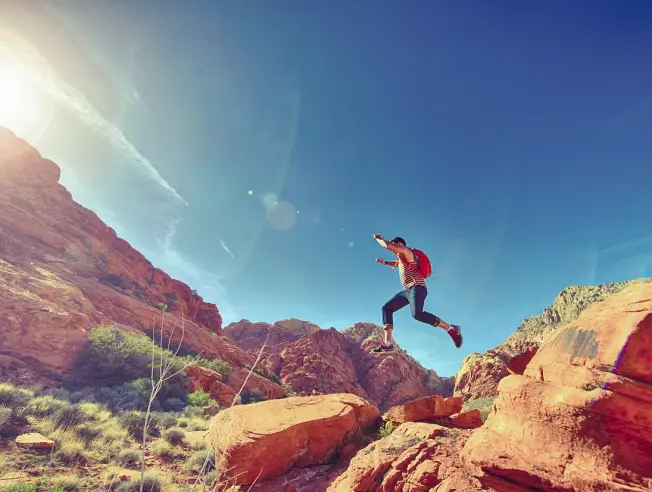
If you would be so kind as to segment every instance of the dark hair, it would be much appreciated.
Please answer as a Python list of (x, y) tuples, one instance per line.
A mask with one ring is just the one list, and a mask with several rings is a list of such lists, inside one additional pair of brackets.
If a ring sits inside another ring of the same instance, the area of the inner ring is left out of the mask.
[(398, 236), (394, 238), (389, 242), (396, 243), (400, 243), (406, 246), (406, 244), (405, 240), (401, 237), (398, 237)]

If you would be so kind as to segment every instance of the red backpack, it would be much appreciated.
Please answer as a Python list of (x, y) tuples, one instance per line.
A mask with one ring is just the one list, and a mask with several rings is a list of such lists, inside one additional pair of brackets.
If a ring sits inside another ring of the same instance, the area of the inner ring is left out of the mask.
[(420, 250), (415, 248), (411, 248), (411, 250), (415, 256), (417, 264), (417, 271), (425, 278), (431, 277), (432, 272), (432, 266), (430, 261), (428, 257), (424, 252)]

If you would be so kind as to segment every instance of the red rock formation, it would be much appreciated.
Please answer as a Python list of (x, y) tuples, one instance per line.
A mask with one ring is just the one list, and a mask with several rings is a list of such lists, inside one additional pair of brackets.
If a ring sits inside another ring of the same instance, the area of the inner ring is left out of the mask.
[(465, 401), (494, 396), (497, 394), (498, 382), (508, 374), (522, 374), (540, 345), (560, 327), (576, 319), (581, 313), (595, 302), (599, 302), (633, 284), (648, 282), (652, 279), (637, 279), (626, 282), (619, 282), (596, 286), (571, 286), (561, 291), (552, 304), (539, 315), (524, 320), (518, 329), (500, 345), (482, 354), (473, 353), (466, 357), (456, 376), (454, 395), (462, 397)]
[(303, 336), (320, 330), (318, 326), (308, 322), (295, 319), (280, 320), (272, 324), (263, 322), (253, 323), (247, 320), (242, 320), (236, 323), (232, 323), (224, 328), (225, 332), (234, 343), (239, 347), (245, 350), (250, 350), (257, 351), (261, 348), (267, 337), (268, 332), (267, 346), (271, 347), (281, 343), (294, 342)]
[(652, 490), (652, 316), (652, 283), (638, 283), (630, 286), (585, 310), (577, 320), (561, 328), (541, 346), (523, 375), (509, 375), (500, 382), (495, 408), (483, 427), (475, 432), (466, 444), (462, 456), (471, 472), (487, 485), (499, 490), (514, 484), (545, 491)]
[(354, 394), (371, 400), (382, 410), (425, 395), (440, 394), (451, 395), (453, 378), (441, 378), (433, 371), (424, 369), (417, 361), (400, 348), (390, 354), (377, 354), (369, 352), (382, 335), (382, 329), (374, 324), (359, 323), (341, 332), (333, 328), (322, 330), (311, 324), (294, 320), (273, 324), (245, 322), (243, 326), (238, 323), (231, 324), (225, 330), (236, 342), (248, 348), (251, 354), (260, 350), (269, 329), (274, 336), (275, 345), (268, 344), (264, 349), (262, 365), (269, 374), (275, 374), (299, 395), (323, 394), (344, 392)]
[[(433, 427), (429, 432), (422, 429), (415, 431), (408, 427), (416, 424), (408, 423), (402, 425), (390, 435), (369, 445), (358, 453), (351, 461), (347, 470), (330, 484), (327, 492), (390, 492), (463, 491), (488, 490), (478, 480), (468, 476), (458, 456), (470, 432), (456, 429), (446, 429), (442, 431), (436, 424), (420, 424)], [(406, 426), (406, 433), (399, 432)], [(435, 438), (427, 437), (424, 441), (424, 436), (436, 436)]]
[(337, 455), (339, 449), (359, 431), (374, 425), (380, 416), (378, 409), (362, 398), (344, 393), (310, 397), (295, 397), (230, 408), (219, 414), (212, 421), (210, 434), (218, 468), (224, 470), (230, 484), (245, 485), (275, 477), (295, 467), (321, 465), (331, 462)]
[[(222, 408), (232, 406), (236, 393), (233, 389), (222, 382), (222, 378), (220, 374), (210, 369), (192, 364), (185, 369), (188, 376), (191, 387), (191, 392), (194, 391), (202, 390), (210, 394), (211, 398), (219, 403)], [(235, 404), (240, 404), (237, 400)]]
[(230, 371), (225, 383), (234, 388), (241, 388), (244, 384), (243, 391), (246, 392), (259, 391), (262, 396), (266, 399), (274, 399), (286, 397), (286, 392), (284, 388), (266, 378), (254, 373), (248, 374), (251, 372), (246, 368), (235, 368)]
[(462, 401), (460, 397), (445, 398), (439, 395), (436, 395), (414, 400), (404, 404), (393, 407), (383, 415), (384, 420), (390, 421), (395, 425), (400, 425), (407, 422), (425, 422), (447, 418), (454, 414), (457, 414), (462, 409)]
[[(69, 192), (57, 182), (61, 172), (56, 164), (41, 157), (37, 151), (7, 130), (0, 127), (0, 320), (0, 341), (3, 356), (19, 360), (35, 374), (59, 376), (69, 370), (86, 339), (89, 328), (106, 323), (114, 323), (127, 331), (147, 331), (162, 314), (157, 307), (159, 303), (166, 303), (172, 312), (165, 319), (167, 334), (178, 323), (171, 341), (178, 342), (183, 331), (184, 344), (208, 358), (217, 357), (237, 367), (253, 365), (253, 357), (222, 338), (221, 317), (215, 305), (206, 303), (185, 284), (175, 280), (155, 267), (141, 254), (120, 238), (92, 212), (74, 202)], [(184, 317), (184, 329), (180, 328), (180, 314)]]

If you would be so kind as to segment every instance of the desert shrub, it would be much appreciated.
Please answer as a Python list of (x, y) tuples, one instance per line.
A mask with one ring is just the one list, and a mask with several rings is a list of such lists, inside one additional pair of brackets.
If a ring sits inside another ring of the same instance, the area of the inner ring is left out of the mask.
[(120, 465), (128, 468), (137, 466), (141, 460), (141, 455), (139, 451), (134, 449), (125, 449), (120, 452), (118, 456), (117, 460)]
[(184, 468), (189, 472), (198, 473), (203, 469), (204, 472), (208, 472), (215, 469), (215, 457), (212, 449), (205, 449), (192, 453), (186, 461)]
[(66, 466), (73, 466), (85, 460), (86, 458), (86, 453), (84, 443), (79, 440), (71, 439), (67, 440), (62, 440), (55, 448), (55, 456), (60, 463)]
[(255, 388), (255, 389), (241, 393), (242, 403), (245, 404), (256, 403), (261, 401), (265, 401), (266, 398), (262, 394), (259, 389)]
[(89, 419), (98, 421), (99, 422), (105, 422), (111, 419), (113, 416), (112, 412), (102, 405), (98, 403), (92, 402), (88, 402), (84, 401), (77, 404), (79, 408)]
[(30, 484), (23, 482), (18, 483), (10, 485), (2, 489), (2, 492), (38, 492), (37, 486), (34, 484)]
[(98, 402), (106, 405), (109, 410), (116, 413), (132, 410), (145, 410), (147, 406), (149, 395), (145, 396), (138, 390), (134, 389), (129, 382), (122, 385), (113, 387), (89, 388), (85, 390), (76, 392), (71, 395), (71, 402), (83, 401), (88, 402)]
[(63, 475), (57, 475), (52, 478), (52, 484), (55, 492), (74, 492), (79, 490), (81, 480), (77, 475), (71, 474), (67, 474)]
[[(145, 425), (146, 415), (144, 412), (134, 411), (129, 411), (122, 414), (119, 418), (120, 423), (125, 430), (133, 437), (137, 439), (142, 439)], [(155, 437), (159, 437), (160, 433), (158, 426), (158, 420), (156, 412), (149, 415), (148, 424), (148, 435)]]
[(0, 407), (0, 437), (14, 437), (10, 431), (11, 427), (12, 411), (10, 408), (4, 407)]
[(176, 448), (175, 448), (167, 442), (163, 440), (158, 440), (151, 445), (151, 449), (154, 454), (164, 459), (169, 460), (173, 460), (181, 456), (183, 454)]
[(186, 404), (181, 399), (177, 398), (168, 398), (162, 403), (162, 408), (164, 412), (180, 412), (185, 408)]
[(177, 425), (177, 421), (180, 414), (173, 412), (154, 412), (152, 414), (157, 421), (159, 429), (168, 429)]
[(379, 432), (380, 438), (384, 438), (389, 436), (395, 429), (392, 422), (391, 421), (387, 421), (380, 427)]
[(26, 407), (26, 414), (41, 418), (52, 416), (65, 407), (71, 404), (67, 401), (57, 399), (50, 395), (43, 395), (35, 398), (28, 403)]
[[(90, 330), (88, 340), (80, 356), (79, 365), (84, 366), (97, 384), (109, 387), (116, 386), (143, 378), (149, 378), (151, 370), (152, 354), (157, 362), (162, 355), (166, 360), (174, 356), (171, 351), (163, 349), (146, 336), (127, 333), (114, 326), (101, 326)], [(154, 369), (156, 379), (158, 368), (156, 362)]]
[(190, 419), (188, 426), (188, 430), (191, 431), (201, 431), (208, 430), (209, 424), (208, 426), (208, 422), (204, 419), (199, 417), (194, 417)]
[(201, 408), (209, 406), (217, 405), (218, 403), (210, 397), (210, 394), (200, 389), (194, 392), (187, 395), (187, 404), (192, 407), (197, 407)]
[(185, 417), (182, 417), (178, 418), (176, 423), (178, 427), (182, 428), (186, 428), (189, 426), (190, 420), (189, 418)]
[(51, 387), (53, 388), (46, 388), (39, 392), (37, 396), (50, 396), (58, 400), (69, 400), (70, 392), (63, 388)]
[(186, 364), (192, 364), (200, 366), (205, 368), (210, 369), (220, 374), (225, 377), (230, 373), (231, 367), (227, 362), (217, 359), (211, 360), (196, 356), (196, 354), (187, 354), (179, 358)]
[(25, 389), (19, 388), (7, 383), (0, 383), (0, 406), (10, 408), (14, 414), (21, 412), (27, 405), (33, 396), (31, 392)]
[(96, 439), (102, 434), (102, 429), (96, 424), (88, 423), (84, 423), (73, 428), (74, 434), (87, 445)]
[(284, 383), (281, 383), (281, 385), (285, 391), (286, 392), (286, 396), (290, 397), (292, 396), (296, 396), (296, 394), (291, 386), (288, 385)]
[(482, 421), (485, 422), (488, 416), (491, 412), (493, 407), (494, 402), (498, 395), (494, 395), (489, 397), (472, 400), (465, 402), (463, 406), (463, 410), (472, 410), (476, 409), (480, 411)]
[(52, 417), (52, 420), (56, 428), (65, 430), (72, 426), (77, 426), (88, 420), (88, 416), (77, 406), (68, 403), (56, 411)]
[(184, 417), (190, 418), (202, 416), (202, 408), (200, 407), (190, 406), (186, 406), (183, 411), (182, 413)]
[(173, 445), (177, 445), (182, 444), (186, 436), (185, 432), (181, 429), (177, 428), (171, 428), (164, 432), (163, 436), (165, 440), (169, 443)]
[[(163, 492), (164, 481), (158, 476), (152, 473), (145, 473), (143, 480), (142, 487), (144, 492)], [(117, 488), (117, 492), (140, 492), (141, 488), (141, 476), (139, 474), (126, 483), (121, 485)]]

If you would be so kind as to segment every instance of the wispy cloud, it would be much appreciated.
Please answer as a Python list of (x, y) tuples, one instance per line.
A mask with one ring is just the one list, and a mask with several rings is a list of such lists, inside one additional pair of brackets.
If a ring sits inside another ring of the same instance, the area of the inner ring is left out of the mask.
[(45, 94), (49, 96), (59, 104), (74, 113), (85, 124), (92, 129), (99, 135), (114, 149), (118, 151), (125, 162), (133, 166), (163, 188), (174, 198), (187, 206), (188, 203), (171, 184), (166, 181), (148, 159), (141, 154), (137, 149), (126, 137), (120, 128), (103, 117), (101, 113), (87, 100), (81, 92), (61, 77), (51, 66), (46, 59), (35, 50), (21, 37), (5, 29), (0, 29), (0, 42), (1, 54), (9, 58), (16, 70), (14, 75), (24, 78), (33, 83)]
[(226, 244), (222, 239), (218, 238), (221, 245), (225, 252), (231, 256), (231, 258), (235, 258), (234, 254), (231, 251)]

